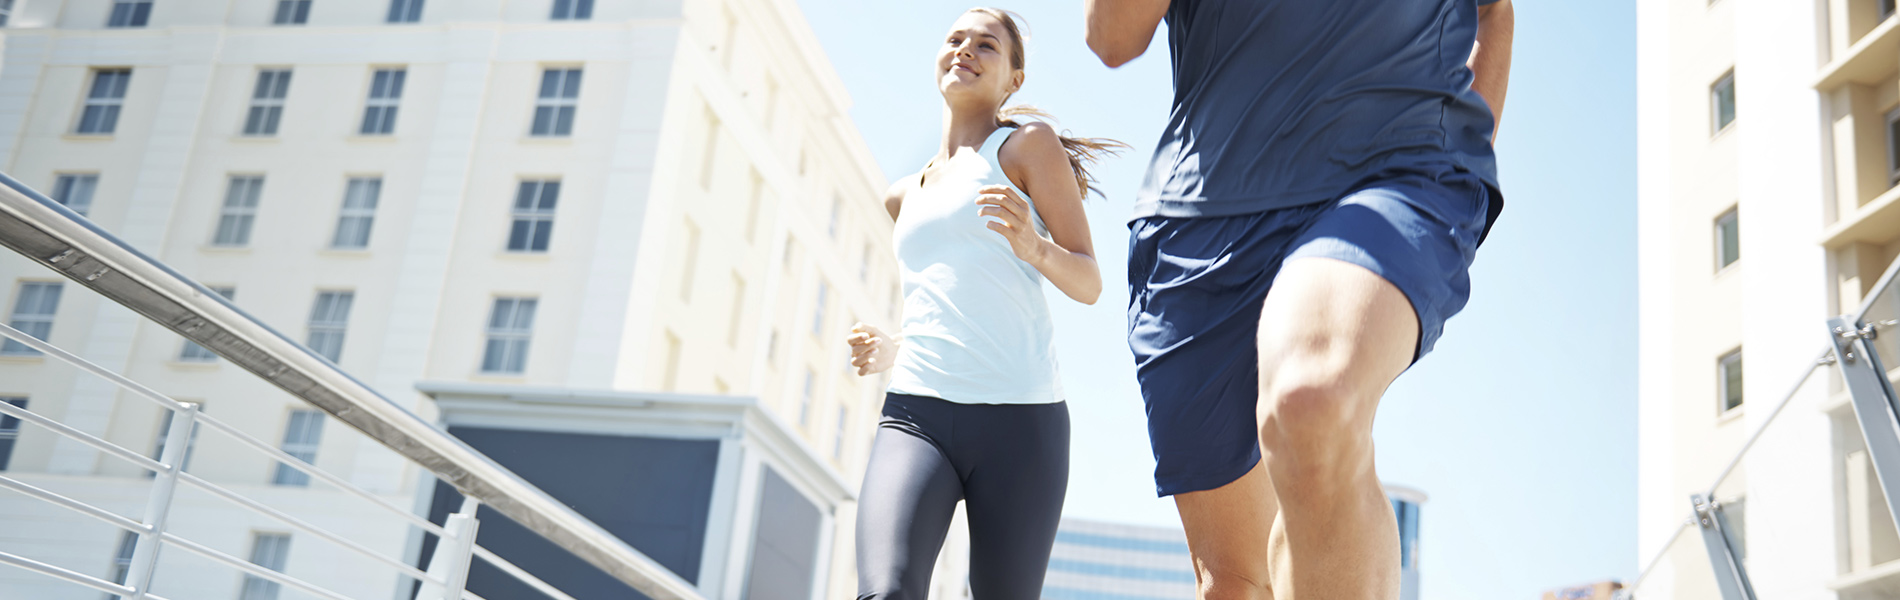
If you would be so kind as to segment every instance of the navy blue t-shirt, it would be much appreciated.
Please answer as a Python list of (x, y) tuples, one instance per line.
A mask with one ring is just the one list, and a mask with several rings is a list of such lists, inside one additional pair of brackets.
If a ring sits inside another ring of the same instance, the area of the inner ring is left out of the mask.
[(1478, 7), (1497, 0), (1173, 0), (1167, 14), (1175, 93), (1172, 111), (1137, 199), (1134, 216), (1207, 217), (1246, 214), (1334, 199), (1384, 172), (1442, 173), (1448, 167), (1472, 172), (1493, 188), (1498, 185), (1491, 141), (1495, 118), (1471, 85), (1474, 75), (1466, 65), (1475, 43)]

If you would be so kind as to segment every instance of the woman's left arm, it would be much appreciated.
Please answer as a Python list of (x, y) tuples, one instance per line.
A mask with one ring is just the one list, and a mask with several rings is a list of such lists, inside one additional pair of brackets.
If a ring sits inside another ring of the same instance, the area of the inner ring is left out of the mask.
[(1007, 177), (1035, 200), (1034, 210), (1041, 216), (1049, 232), (1049, 238), (1042, 237), (1034, 228), (1029, 204), (1006, 186), (996, 185), (983, 188), (977, 200), (982, 215), (997, 218), (987, 226), (1006, 238), (1017, 256), (1037, 269), (1055, 286), (1076, 301), (1093, 305), (1099, 297), (1103, 286), (1083, 205), (1083, 196), (1066, 153), (1053, 127), (1040, 122), (1031, 122), (1022, 126), (998, 152), (998, 159)]

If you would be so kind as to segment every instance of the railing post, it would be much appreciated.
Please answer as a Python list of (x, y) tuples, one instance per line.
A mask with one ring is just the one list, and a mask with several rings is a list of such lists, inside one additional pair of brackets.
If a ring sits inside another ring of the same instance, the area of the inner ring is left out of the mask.
[(1738, 544), (1740, 540), (1731, 539), (1732, 528), (1722, 511), (1719, 503), (1701, 494), (1693, 494), (1691, 498), (1695, 513), (1696, 526), (1700, 529), (1719, 590), (1724, 600), (1755, 600), (1756, 596), (1746, 572)]
[(462, 600), (473, 555), (479, 523), (475, 516), (480, 503), (474, 497), (465, 495), (460, 511), (447, 517), (444, 527), (449, 536), (439, 540), (426, 572), (430, 577), (445, 583), (424, 582), (422, 593), (418, 595), (418, 600)]
[(1829, 334), (1868, 452), (1881, 487), (1885, 494), (1890, 514), (1900, 523), (1900, 418), (1895, 403), (1895, 391), (1877, 354), (1873, 350), (1871, 341), (1877, 334), (1876, 328), (1856, 322), (1849, 322), (1845, 316), (1828, 320)]
[(191, 433), (196, 424), (199, 407), (197, 403), (183, 403), (183, 408), (174, 411), (158, 460), (166, 469), (155, 473), (143, 521), (151, 530), (139, 534), (125, 583), (135, 591), (127, 600), (146, 600), (159, 552), (160, 537), (166, 530), (171, 501), (190, 446)]

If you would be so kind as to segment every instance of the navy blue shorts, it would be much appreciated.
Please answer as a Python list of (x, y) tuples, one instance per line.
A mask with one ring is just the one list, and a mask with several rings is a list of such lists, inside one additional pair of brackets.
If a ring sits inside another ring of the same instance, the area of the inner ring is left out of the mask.
[(1129, 254), (1129, 342), (1134, 354), (1155, 456), (1157, 492), (1162, 496), (1219, 488), (1247, 473), (1260, 459), (1255, 415), (1258, 398), (1257, 333), (1263, 302), (1283, 263), (1293, 258), (1328, 257), (1361, 266), (1391, 282), (1409, 298), (1420, 325), (1414, 361), (1430, 352), (1447, 319), (1465, 306), (1469, 292), (1468, 267), (1501, 199), (1473, 174), (1449, 169), (1436, 175), (1398, 174), (1373, 180), (1336, 200), (1239, 216), (1202, 218), (1149, 217), (1132, 221)]

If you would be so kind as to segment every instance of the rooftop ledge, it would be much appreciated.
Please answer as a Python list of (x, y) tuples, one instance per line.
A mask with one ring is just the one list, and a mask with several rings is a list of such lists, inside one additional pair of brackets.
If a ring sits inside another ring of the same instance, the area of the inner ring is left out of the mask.
[(1813, 85), (1815, 89), (1822, 92), (1832, 91), (1848, 83), (1877, 84), (1900, 70), (1900, 20), (1890, 17), (1864, 36), (1841, 56), (1822, 67), (1820, 76)]

